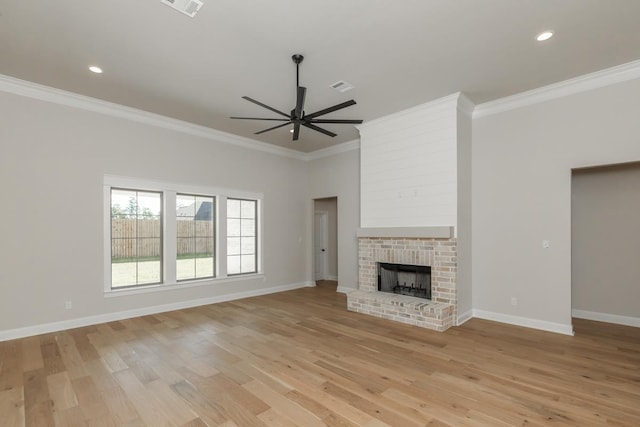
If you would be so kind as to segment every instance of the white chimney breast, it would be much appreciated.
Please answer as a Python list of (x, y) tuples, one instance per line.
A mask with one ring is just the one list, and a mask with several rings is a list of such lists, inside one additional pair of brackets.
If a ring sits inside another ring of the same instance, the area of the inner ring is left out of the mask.
[(457, 123), (458, 93), (444, 98), (366, 123), (358, 127), (361, 138), (361, 228), (387, 227), (436, 227), (457, 225)]

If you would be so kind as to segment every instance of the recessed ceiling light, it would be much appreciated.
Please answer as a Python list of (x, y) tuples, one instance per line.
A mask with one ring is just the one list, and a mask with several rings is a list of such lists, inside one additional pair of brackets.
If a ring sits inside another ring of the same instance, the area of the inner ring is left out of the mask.
[(89, 70), (94, 73), (99, 74), (103, 73), (103, 71), (100, 67), (96, 66), (91, 66), (90, 65)]
[(553, 36), (553, 32), (551, 31), (545, 31), (537, 35), (536, 40), (539, 41), (544, 41), (549, 39)]
[(294, 131), (294, 129), (290, 129), (290, 131), (288, 132), (293, 133)]

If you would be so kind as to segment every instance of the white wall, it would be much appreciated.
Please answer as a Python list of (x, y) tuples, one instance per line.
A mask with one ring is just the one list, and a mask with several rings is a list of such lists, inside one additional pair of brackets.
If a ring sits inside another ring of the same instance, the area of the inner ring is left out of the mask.
[(640, 163), (584, 169), (574, 171), (572, 182), (572, 309), (599, 315), (603, 314), (636, 318), (636, 323), (640, 326), (640, 219)]
[[(473, 257), (473, 307), (476, 315), (570, 333), (571, 327), (571, 168), (640, 160), (640, 80), (632, 80), (507, 111), (474, 116), (472, 157), (473, 195), (472, 245)], [(542, 240), (550, 240), (550, 248), (542, 249)], [(517, 297), (517, 307), (510, 304), (511, 297)]]
[(458, 93), (399, 113), (359, 125), (361, 141), (361, 227), (457, 226), (457, 115)]
[[(136, 122), (6, 93), (0, 91), (0, 240), (0, 332), (49, 323), (195, 300), (229, 294), (304, 283), (308, 280), (306, 266), (309, 244), (307, 233), (308, 219), (306, 214), (308, 199), (307, 163), (303, 161), (239, 147)], [(103, 294), (103, 204), (102, 187), (104, 174), (236, 189), (264, 194), (264, 277), (150, 294), (105, 298)], [(68, 300), (73, 301), (73, 310), (65, 310), (63, 303)]]
[[(358, 283), (358, 261), (356, 232), (359, 226), (360, 206), (359, 176), (360, 172), (359, 156), (360, 152), (357, 148), (345, 152), (309, 161), (309, 177), (310, 189), (309, 206), (309, 234), (312, 228), (313, 199), (331, 197), (337, 197), (337, 207), (338, 211), (337, 220), (338, 252), (338, 282), (339, 290), (357, 289)], [(307, 261), (309, 268), (308, 277), (313, 277), (309, 267), (313, 265), (310, 255)]]

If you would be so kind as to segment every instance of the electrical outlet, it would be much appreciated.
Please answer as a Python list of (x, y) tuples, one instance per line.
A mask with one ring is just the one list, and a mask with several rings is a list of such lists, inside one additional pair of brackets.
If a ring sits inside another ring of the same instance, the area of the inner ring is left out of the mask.
[(72, 301), (66, 301), (65, 304), (65, 309), (69, 310), (72, 309)]
[(517, 298), (518, 297), (511, 297), (511, 305), (513, 306), (517, 306), (518, 303)]
[(542, 242), (542, 246), (545, 250), (546, 249), (550, 247), (550, 241), (548, 240), (543, 240)]

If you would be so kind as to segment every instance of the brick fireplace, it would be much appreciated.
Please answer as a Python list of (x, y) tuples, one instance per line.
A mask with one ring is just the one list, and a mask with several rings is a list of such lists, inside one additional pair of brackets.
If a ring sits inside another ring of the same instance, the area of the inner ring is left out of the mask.
[[(457, 262), (457, 243), (455, 237), (405, 237), (369, 236), (365, 234), (377, 234), (363, 232), (358, 238), (359, 280), (358, 290), (347, 294), (349, 310), (439, 331), (443, 331), (456, 324), (457, 312), (457, 293), (456, 284)], [(377, 291), (378, 270), (377, 263), (393, 263), (431, 266), (432, 300), (404, 295), (395, 294)]]

